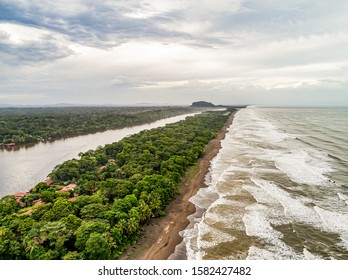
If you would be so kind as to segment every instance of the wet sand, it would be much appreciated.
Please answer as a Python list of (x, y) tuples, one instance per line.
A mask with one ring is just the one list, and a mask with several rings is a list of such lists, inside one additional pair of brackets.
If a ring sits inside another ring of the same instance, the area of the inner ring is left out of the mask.
[(201, 187), (206, 187), (205, 182), (205, 177), (209, 169), (211, 160), (217, 155), (221, 147), (220, 141), (224, 139), (226, 131), (233, 121), (233, 113), (215, 139), (211, 140), (205, 148), (203, 157), (199, 159), (197, 166), (189, 169), (180, 185), (180, 194), (167, 206), (166, 211), (167, 215), (163, 217), (152, 219), (149, 224), (145, 226), (142, 235), (136, 244), (129, 248), (119, 259), (126, 260), (166, 260), (175, 251), (175, 247), (182, 242), (182, 238), (178, 233), (185, 229), (189, 224), (187, 217), (196, 212), (196, 207), (188, 200), (194, 196)]

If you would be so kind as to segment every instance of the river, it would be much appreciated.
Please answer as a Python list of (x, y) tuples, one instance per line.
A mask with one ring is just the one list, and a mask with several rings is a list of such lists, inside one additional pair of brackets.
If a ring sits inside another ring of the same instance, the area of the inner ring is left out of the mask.
[(79, 136), (62, 139), (51, 142), (43, 142), (30, 146), (25, 146), (9, 150), (0, 149), (0, 197), (18, 192), (27, 191), (39, 182), (44, 180), (51, 171), (58, 165), (69, 159), (78, 158), (79, 153), (102, 146), (106, 144), (118, 141), (129, 135), (134, 134), (146, 129), (150, 129), (163, 126), (167, 124), (177, 122), (198, 113), (187, 114), (160, 120), (147, 124), (120, 129)]

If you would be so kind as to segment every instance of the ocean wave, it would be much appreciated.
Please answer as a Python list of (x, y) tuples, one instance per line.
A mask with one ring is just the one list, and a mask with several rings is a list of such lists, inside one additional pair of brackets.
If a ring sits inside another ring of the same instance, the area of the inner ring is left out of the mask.
[[(233, 123), (222, 142), (219, 154), (213, 159), (209, 173), (206, 178), (207, 188), (201, 190), (190, 201), (206, 210), (201, 217), (196, 217), (193, 225), (183, 233), (189, 259), (209, 258), (211, 256), (227, 259), (244, 257), (250, 259), (308, 259), (339, 258), (348, 254), (346, 250), (348, 242), (348, 206), (348, 199), (343, 188), (348, 182), (334, 180), (332, 176), (338, 171), (342, 173), (345, 169), (343, 150), (340, 142), (335, 142), (336, 137), (317, 135), (325, 128), (325, 124), (311, 135), (314, 126), (325, 120), (319, 110), (308, 112), (303, 109), (266, 109), (252, 106), (241, 110), (236, 113)], [(323, 243), (324, 252), (316, 251), (315, 242)], [(244, 244), (243, 248), (232, 248), (237, 244)], [(311, 244), (306, 244), (306, 238), (311, 239)], [(231, 249), (222, 244), (230, 244)], [(330, 250), (333, 243), (336, 249)], [(339, 178), (348, 178), (341, 174)], [(335, 154), (329, 149), (335, 149)], [(239, 250), (238, 255), (234, 250)], [(310, 116), (317, 113), (315, 117)]]

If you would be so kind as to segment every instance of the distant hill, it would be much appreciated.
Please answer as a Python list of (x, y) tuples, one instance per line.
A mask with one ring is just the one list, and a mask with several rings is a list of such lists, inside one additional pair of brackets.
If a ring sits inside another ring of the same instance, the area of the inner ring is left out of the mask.
[(196, 101), (198, 102), (193, 102), (191, 106), (189, 107), (217, 107), (212, 103), (204, 101)]

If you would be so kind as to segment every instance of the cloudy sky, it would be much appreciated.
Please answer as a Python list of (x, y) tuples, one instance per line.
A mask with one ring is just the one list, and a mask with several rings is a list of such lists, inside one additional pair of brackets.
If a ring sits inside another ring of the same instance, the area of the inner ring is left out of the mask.
[(247, 104), (319, 106), (326, 105), (348, 105), (348, 1), (344, 0), (171, 0), (54, 0), (0, 0), (0, 104), (44, 104), (67, 103), (90, 104), (121, 104), (148, 103), (185, 105), (197, 100), (205, 100), (218, 104)]

